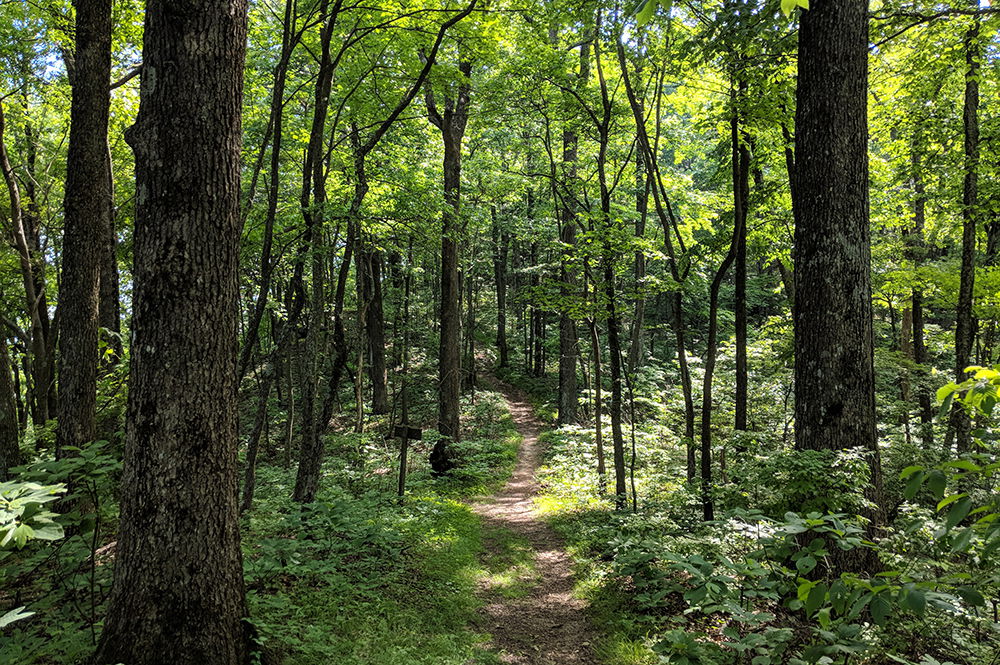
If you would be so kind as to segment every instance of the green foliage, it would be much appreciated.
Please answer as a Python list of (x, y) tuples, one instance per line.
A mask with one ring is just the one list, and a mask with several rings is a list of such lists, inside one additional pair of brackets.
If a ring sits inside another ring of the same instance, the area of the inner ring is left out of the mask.
[(23, 548), (29, 540), (43, 540), (54, 541), (63, 537), (62, 527), (54, 521), (56, 514), (44, 509), (45, 504), (57, 500), (65, 491), (65, 485), (41, 485), (29, 482), (0, 482), (0, 548)]

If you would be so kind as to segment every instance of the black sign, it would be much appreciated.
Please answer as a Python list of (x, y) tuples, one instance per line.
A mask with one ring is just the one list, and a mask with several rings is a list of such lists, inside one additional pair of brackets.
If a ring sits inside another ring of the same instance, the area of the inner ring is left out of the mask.
[(401, 425), (398, 425), (393, 427), (393, 436), (399, 438), (404, 438), (410, 440), (421, 440), (422, 436), (422, 430), (419, 428), (414, 428)]

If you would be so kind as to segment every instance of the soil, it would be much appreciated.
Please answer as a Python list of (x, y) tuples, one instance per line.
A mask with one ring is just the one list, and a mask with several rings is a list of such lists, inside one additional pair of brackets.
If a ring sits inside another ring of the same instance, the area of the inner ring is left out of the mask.
[(559, 536), (535, 512), (533, 500), (539, 488), (535, 473), (541, 463), (542, 452), (537, 439), (544, 426), (534, 415), (527, 397), (515, 388), (497, 383), (497, 388), (503, 392), (522, 440), (514, 473), (503, 490), (473, 507), (484, 520), (485, 546), (488, 552), (496, 546), (488, 535), (505, 530), (527, 543), (534, 559), (534, 573), (529, 580), (533, 584), (521, 598), (505, 598), (491, 591), (486, 584), (479, 591), (486, 604), (481, 610), (481, 631), (492, 636), (491, 649), (499, 653), (501, 662), (522, 665), (598, 665), (592, 653), (593, 633), (585, 614), (586, 603), (573, 595), (572, 563)]

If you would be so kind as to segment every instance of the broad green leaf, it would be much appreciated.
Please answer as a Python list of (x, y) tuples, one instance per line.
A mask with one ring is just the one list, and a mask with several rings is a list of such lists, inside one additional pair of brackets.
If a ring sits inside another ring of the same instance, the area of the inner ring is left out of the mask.
[(969, 527), (958, 533), (952, 543), (951, 552), (954, 553), (965, 551), (970, 545), (973, 534), (973, 529)]
[(981, 593), (971, 587), (956, 587), (955, 592), (963, 601), (972, 606), (977, 607), (981, 607), (985, 606), (985, 598)]
[(828, 589), (827, 585), (823, 583), (819, 583), (810, 590), (805, 605), (805, 610), (808, 615), (812, 615), (823, 603), (825, 601)]
[(948, 496), (941, 500), (937, 505), (936, 510), (940, 512), (943, 508), (960, 499), (968, 495), (965, 493), (956, 493)]
[(968, 497), (964, 497), (954, 504), (949, 511), (946, 521), (946, 528), (950, 529), (959, 524), (968, 514), (972, 505), (972, 500)]
[(906, 467), (900, 472), (899, 477), (902, 481), (906, 479), (924, 468), (918, 465), (912, 465), (907, 467)]
[(876, 625), (882, 625), (891, 612), (891, 603), (888, 599), (885, 594), (880, 593), (873, 598), (870, 605), (870, 610), (873, 620)]
[(647, 0), (636, 15), (637, 22), (640, 26), (644, 25), (650, 21), (654, 15), (657, 4), (657, 0)]
[(928, 488), (936, 498), (943, 498), (945, 489), (947, 484), (947, 480), (945, 475), (942, 471), (935, 469), (928, 474)]
[(901, 606), (912, 611), (919, 616), (923, 616), (926, 608), (926, 597), (921, 589), (911, 588), (909, 590), (905, 590), (900, 601)]
[(904, 497), (907, 499), (911, 499), (916, 495), (924, 481), (926, 475), (924, 471), (919, 471), (912, 476), (911, 476), (904, 490)]

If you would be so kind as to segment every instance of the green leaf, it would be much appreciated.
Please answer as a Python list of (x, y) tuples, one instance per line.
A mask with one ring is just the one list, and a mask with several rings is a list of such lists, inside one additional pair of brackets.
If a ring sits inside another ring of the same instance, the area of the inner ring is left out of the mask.
[(951, 409), (952, 404), (954, 396), (954, 393), (947, 396), (942, 403), (939, 410), (938, 417), (943, 418), (948, 414)]
[(950, 382), (937, 389), (936, 394), (936, 400), (940, 402), (944, 401), (947, 397), (952, 396), (959, 387), (955, 382)]
[(826, 598), (828, 589), (827, 584), (821, 583), (814, 586), (809, 592), (808, 597), (805, 603), (805, 610), (807, 615), (811, 615), (822, 605)]
[(956, 587), (955, 592), (963, 601), (972, 606), (977, 607), (981, 607), (985, 606), (985, 599), (982, 594), (971, 587)]
[(961, 459), (943, 463), (941, 468), (954, 468), (974, 472), (978, 472), (982, 470), (982, 467), (969, 460)]
[(973, 533), (973, 529), (970, 527), (960, 531), (953, 541), (951, 549), (951, 552), (955, 553), (966, 550), (969, 547)]
[(657, 5), (657, 0), (647, 0), (636, 15), (637, 22), (639, 26), (643, 26), (651, 20), (655, 12)]
[(943, 498), (944, 493), (947, 483), (947, 479), (945, 475), (942, 471), (935, 469), (928, 474), (928, 488), (936, 498)]
[(905, 468), (900, 472), (899, 477), (902, 481), (906, 479), (919, 471), (922, 471), (923, 467), (918, 465), (913, 465)]
[(926, 475), (924, 471), (918, 471), (912, 476), (910, 478), (904, 490), (904, 497), (907, 499), (911, 499), (916, 495), (924, 481)]
[(968, 497), (964, 497), (953, 505), (948, 514), (946, 521), (946, 528), (950, 529), (959, 524), (968, 514), (972, 505), (972, 500)]
[(965, 493), (956, 493), (948, 496), (941, 500), (937, 505), (936, 510), (940, 512), (943, 508), (960, 499), (968, 495)]
[(795, 564), (798, 571), (805, 574), (810, 572), (816, 567), (817, 563), (815, 558), (807, 555), (798, 559)]
[(873, 598), (870, 605), (870, 610), (874, 623), (881, 626), (891, 613), (891, 604), (885, 594), (880, 593)]
[(926, 596), (922, 590), (915, 588), (910, 588), (901, 599), (901, 606), (912, 611), (919, 616), (923, 616), (926, 609)]
[(22, 606), (8, 612), (1, 616), (0, 617), (0, 630), (14, 622), (32, 616), (34, 612), (25, 611), (26, 607)]

